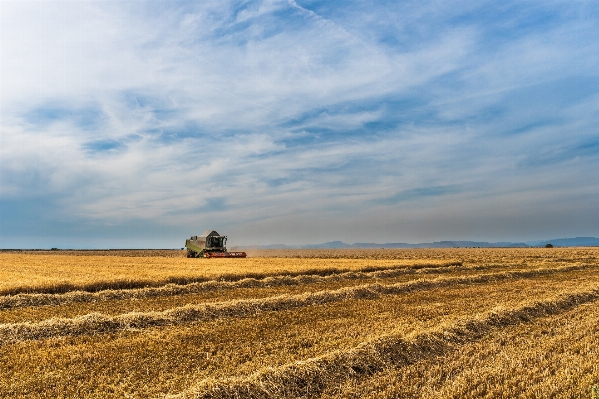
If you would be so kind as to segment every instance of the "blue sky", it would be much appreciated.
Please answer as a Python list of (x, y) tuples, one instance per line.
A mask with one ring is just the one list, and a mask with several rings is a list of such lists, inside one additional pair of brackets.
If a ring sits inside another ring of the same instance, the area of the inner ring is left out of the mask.
[(338, 240), (349, 242), (425, 242), (442, 240), (513, 241), (599, 235), (599, 5), (593, 1), (347, 1), (227, 1), (201, 2), (149, 1), (23, 2), (1, 1), (0, 172), (0, 247), (77, 247), (94, 248), (181, 247), (185, 238), (210, 228), (230, 236), (230, 244), (304, 244)]

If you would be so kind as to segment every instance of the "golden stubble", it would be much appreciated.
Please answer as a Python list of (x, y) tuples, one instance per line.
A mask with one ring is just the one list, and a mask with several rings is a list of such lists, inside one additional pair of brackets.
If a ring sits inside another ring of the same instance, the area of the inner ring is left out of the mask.
[[(42, 295), (56, 305), (26, 304), (2, 310), (4, 342), (0, 347), (0, 397), (160, 397), (167, 395), (194, 397), (296, 397), (299, 388), (315, 397), (534, 397), (534, 391), (549, 397), (575, 397), (590, 393), (590, 384), (596, 383), (596, 360), (595, 290), (599, 275), (598, 249), (552, 249), (490, 249), (331, 251), (324, 253), (309, 251), (290, 258), (271, 252), (244, 263), (180, 258), (169, 256), (127, 256), (71, 254), (0, 254), (4, 276), (14, 276), (10, 287), (35, 287), (43, 290), (61, 281), (64, 291)], [(187, 278), (195, 278), (213, 288), (186, 294), (161, 289), (174, 275), (183, 278), (175, 287), (190, 287)], [(223, 303), (218, 315), (188, 321), (180, 310), (189, 304), (205, 310)], [(126, 280), (152, 282), (148, 287), (113, 285)], [(90, 302), (71, 301), (71, 297), (99, 294)], [(108, 285), (112, 291), (103, 295), (93, 284)], [(162, 295), (146, 294), (149, 287), (156, 287)], [(126, 324), (130, 314), (137, 314), (135, 323)], [(104, 327), (116, 321), (123, 322), (114, 329)], [(341, 275), (352, 269), (359, 278)], [(167, 315), (175, 321), (159, 325)], [(89, 324), (76, 328), (77, 319)], [(21, 268), (3, 268), (11, 262)], [(15, 295), (3, 295), (7, 303)]]
[(26, 292), (43, 292), (60, 293), (79, 289), (89, 291), (113, 288), (136, 288), (148, 286), (159, 286), (169, 283), (179, 284), (217, 279), (232, 279), (242, 276), (299, 275), (321, 270), (333, 272), (359, 270), (369, 267), (376, 268), (384, 268), (398, 266), (423, 265), (448, 262), (452, 259), (345, 259), (297, 258), (195, 259), (190, 259), (183, 257), (160, 257), (150, 256), (144, 257), (120, 256), (38, 254), (0, 253), (0, 294), (14, 294)]

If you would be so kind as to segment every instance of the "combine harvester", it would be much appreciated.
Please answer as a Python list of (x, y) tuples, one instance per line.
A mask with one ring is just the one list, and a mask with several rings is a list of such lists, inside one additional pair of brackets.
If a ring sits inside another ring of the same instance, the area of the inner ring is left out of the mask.
[(186, 240), (185, 246), (187, 249), (187, 258), (198, 258), (202, 257), (207, 258), (244, 258), (247, 256), (245, 252), (228, 252), (226, 246), (227, 236), (221, 236), (215, 231), (207, 230), (200, 236), (193, 236)]

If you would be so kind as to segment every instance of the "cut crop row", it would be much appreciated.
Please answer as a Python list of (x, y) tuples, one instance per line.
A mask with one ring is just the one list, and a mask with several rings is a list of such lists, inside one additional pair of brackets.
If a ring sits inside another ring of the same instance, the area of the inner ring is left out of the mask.
[(319, 357), (285, 365), (281, 367), (258, 372), (248, 377), (224, 379), (226, 380), (208, 379), (178, 395), (168, 396), (172, 399), (223, 399), (236, 397), (259, 398), (292, 398), (318, 395), (328, 388), (341, 385), (349, 379), (358, 379), (370, 376), (385, 369), (396, 368), (412, 364), (418, 361), (447, 354), (462, 345), (479, 339), (492, 331), (531, 321), (541, 317), (559, 314), (586, 303), (597, 301), (599, 297), (599, 286), (594, 285), (573, 293), (565, 293), (547, 300), (530, 302), (514, 308), (493, 310), (485, 314), (472, 317), (422, 333), (407, 337), (400, 334), (392, 334), (374, 339), (349, 350), (341, 350)]
[[(315, 267), (317, 260), (295, 260), (304, 266), (294, 265), (294, 270), (286, 269), (282, 270), (277, 266), (273, 266), (271, 271), (264, 271), (269, 269), (268, 264), (281, 265), (290, 260), (250, 259), (246, 260), (214, 259), (210, 260), (198, 259), (182, 259), (164, 258), (164, 265), (154, 264), (147, 266), (152, 272), (157, 277), (147, 278), (134, 277), (138, 270), (145, 267), (144, 258), (140, 258), (138, 263), (131, 262), (113, 267), (110, 263), (104, 264), (104, 269), (82, 268), (81, 272), (87, 276), (95, 274), (108, 273), (113, 269), (118, 269), (126, 278), (115, 277), (100, 279), (96, 278), (88, 282), (79, 282), (74, 276), (75, 268), (61, 265), (68, 280), (56, 281), (57, 277), (51, 275), (53, 263), (37, 265), (27, 272), (30, 277), (42, 273), (49, 274), (44, 283), (32, 283), (25, 285), (21, 283), (0, 288), (0, 295), (5, 296), (23, 294), (61, 294), (77, 291), (93, 293), (106, 290), (117, 290), (136, 289), (169, 285), (184, 285), (214, 281), (234, 282), (246, 279), (263, 279), (275, 276), (295, 277), (305, 275), (325, 276), (349, 272), (367, 272), (382, 271), (403, 268), (407, 270), (417, 270), (425, 268), (442, 268), (462, 265), (461, 261), (415, 262), (403, 265), (391, 261), (378, 261), (379, 265), (370, 261), (352, 262), (345, 259), (336, 261), (340, 266), (329, 266)], [(18, 281), (27, 280), (14, 270), (19, 268), (18, 264), (3, 265), (0, 269), (0, 284), (4, 273), (6, 278)], [(188, 270), (191, 265), (193, 272), (180, 269), (178, 263), (185, 262)], [(110, 257), (99, 257), (101, 261), (112, 261)], [(47, 256), (50, 261), (58, 257)], [(98, 260), (94, 259), (95, 263), (102, 265)], [(163, 260), (153, 259), (155, 263)], [(177, 261), (170, 266), (169, 262)], [(226, 272), (232, 268), (233, 272)], [(213, 262), (208, 264), (202, 261)], [(237, 266), (227, 266), (229, 264)]]
[(599, 302), (594, 301), (556, 315), (537, 319), (532, 323), (524, 323), (493, 331), (489, 335), (478, 341), (469, 342), (440, 359), (435, 357), (414, 363), (406, 367), (390, 368), (374, 375), (331, 387), (323, 392), (321, 399), (356, 399), (360, 398), (379, 399), (404, 398), (425, 399), (458, 398), (462, 399), (493, 398), (584, 398), (593, 397), (591, 387), (599, 385), (599, 324), (596, 319), (599, 312)]
[[(496, 265), (483, 266), (462, 266), (442, 268), (427, 269), (430, 273), (401, 273), (395, 277), (387, 277), (383, 279), (317, 279), (315, 283), (294, 285), (263, 286), (244, 288), (210, 290), (178, 295), (155, 296), (138, 298), (128, 298), (129, 290), (123, 290), (126, 298), (120, 299), (100, 299), (89, 302), (76, 302), (46, 306), (34, 306), (0, 309), (0, 324), (6, 323), (37, 322), (52, 318), (72, 318), (93, 313), (101, 313), (105, 315), (119, 315), (132, 312), (151, 312), (163, 311), (186, 305), (222, 302), (245, 299), (267, 298), (282, 295), (297, 295), (307, 292), (328, 291), (378, 282), (384, 284), (394, 284), (403, 283), (425, 277), (430, 278), (441, 276), (472, 276), (483, 272), (487, 273), (506, 270), (506, 268)], [(592, 275), (595, 269), (574, 272), (577, 276)], [(521, 266), (514, 270), (529, 270)], [(58, 297), (69, 294), (53, 294)]]
[(450, 286), (430, 291), (418, 291), (398, 296), (384, 296), (371, 300), (350, 300), (273, 312), (261, 312), (250, 318), (223, 318), (206, 322), (142, 329), (134, 329), (98, 335), (59, 336), (45, 340), (21, 341), (4, 345), (0, 351), (0, 363), (3, 371), (0, 375), (0, 397), (27, 398), (83, 397), (89, 398), (162, 397), (168, 393), (178, 393), (207, 378), (237, 377), (326, 354), (339, 349), (355, 347), (373, 337), (394, 334), (411, 336), (471, 315), (484, 313), (497, 306), (514, 307), (530, 298), (545, 299), (565, 291), (576, 291), (587, 285), (594, 271), (549, 274), (538, 278), (495, 281), (484, 284)]
[(64, 305), (78, 303), (86, 303), (113, 300), (142, 299), (191, 294), (247, 288), (255, 288), (297, 286), (313, 284), (324, 284), (337, 281), (352, 280), (389, 279), (403, 275), (436, 274), (452, 273), (458, 271), (476, 271), (497, 268), (497, 265), (479, 266), (463, 266), (459, 263), (449, 263), (445, 264), (425, 267), (421, 265), (405, 267), (393, 267), (371, 271), (354, 271), (325, 274), (322, 270), (320, 274), (301, 274), (296, 276), (284, 275), (278, 275), (261, 278), (249, 277), (234, 281), (222, 279), (178, 285), (170, 283), (159, 287), (149, 287), (133, 289), (110, 289), (97, 292), (73, 291), (61, 294), (37, 293), (9, 295), (0, 296), (0, 309), (12, 309), (26, 307), (53, 305)]
[(55, 318), (35, 323), (26, 322), (22, 323), (0, 324), (0, 345), (21, 340), (33, 340), (61, 336), (72, 336), (86, 334), (96, 334), (117, 331), (211, 320), (227, 317), (247, 317), (262, 312), (283, 310), (343, 301), (353, 299), (372, 299), (387, 295), (397, 295), (417, 291), (448, 287), (463, 284), (482, 284), (496, 281), (531, 278), (559, 273), (570, 272), (592, 267), (591, 265), (579, 265), (518, 271), (481, 274), (472, 276), (444, 277), (433, 279), (422, 279), (389, 285), (371, 284), (342, 288), (337, 290), (291, 295), (283, 295), (274, 297), (192, 305), (188, 305), (160, 312), (135, 312), (114, 316), (95, 313), (68, 319)]
[[(307, 251), (304, 258), (281, 258), (259, 257), (243, 259), (194, 259), (151, 256), (145, 257), (52, 255), (12, 253), (0, 253), (0, 295), (24, 293), (62, 293), (77, 290), (92, 292), (108, 289), (123, 289), (161, 286), (170, 283), (178, 285), (224, 278), (230, 281), (246, 278), (262, 278), (275, 275), (286, 275), (339, 273), (347, 271), (364, 271), (366, 267), (381, 268), (428, 264), (434, 265), (460, 261), (465, 265), (486, 265), (493, 264), (534, 268), (581, 263), (599, 263), (599, 250), (590, 248), (570, 249), (553, 248), (549, 250), (535, 248), (513, 249), (459, 249), (377, 250), (361, 250), (341, 251), (338, 255), (328, 254), (328, 259), (321, 259), (318, 251)], [(266, 252), (262, 256), (273, 256), (276, 252)], [(302, 251), (294, 251), (295, 255), (302, 256)]]

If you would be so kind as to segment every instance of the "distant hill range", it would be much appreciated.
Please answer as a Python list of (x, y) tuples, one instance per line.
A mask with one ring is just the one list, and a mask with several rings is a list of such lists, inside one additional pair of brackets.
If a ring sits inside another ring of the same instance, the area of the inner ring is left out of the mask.
[(458, 247), (462, 248), (467, 247), (493, 248), (510, 247), (518, 247), (522, 248), (529, 247), (543, 247), (547, 244), (551, 244), (556, 247), (599, 246), (599, 238), (591, 237), (577, 237), (575, 238), (565, 238), (546, 240), (519, 242), (489, 242), (467, 241), (442, 241), (412, 244), (408, 243), (386, 243), (382, 244), (376, 243), (359, 243), (349, 244), (339, 241), (333, 241), (321, 244), (313, 244), (297, 246), (279, 244), (258, 246), (252, 248), (269, 249), (342, 249), (391, 248), (454, 248)]

